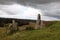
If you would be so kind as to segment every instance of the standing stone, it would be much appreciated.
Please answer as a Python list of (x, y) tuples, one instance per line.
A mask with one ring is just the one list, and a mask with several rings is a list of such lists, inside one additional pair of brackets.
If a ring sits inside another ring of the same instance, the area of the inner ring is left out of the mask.
[(13, 30), (16, 31), (18, 30), (17, 24), (14, 19), (13, 21), (12, 19), (12, 22)]
[(13, 31), (13, 29), (12, 24), (9, 24), (7, 32), (7, 34), (11, 34)]
[(10, 34), (17, 31), (18, 29), (17, 24), (14, 19), (13, 21), (12, 19), (12, 23), (10, 24), (9, 25), (8, 29), (7, 34)]
[(43, 24), (41, 20), (41, 16), (42, 15), (38, 14), (38, 19), (37, 17), (36, 25), (35, 29), (42, 29), (42, 26)]

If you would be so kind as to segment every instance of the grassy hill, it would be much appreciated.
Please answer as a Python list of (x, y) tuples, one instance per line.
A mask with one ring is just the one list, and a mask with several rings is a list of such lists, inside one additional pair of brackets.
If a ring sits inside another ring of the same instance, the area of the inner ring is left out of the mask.
[[(48, 27), (43, 28), (45, 29), (37, 30), (24, 30), (20, 31), (19, 29), (19, 31), (15, 33), (10, 35), (6, 35), (6, 30), (7, 28), (6, 27), (0, 28), (0, 40), (60, 40), (60, 21), (51, 21), (48, 26)], [(35, 24), (29, 24), (31, 25), (25, 25), (27, 26), (31, 26)], [(21, 27), (24, 28), (26, 26)]]

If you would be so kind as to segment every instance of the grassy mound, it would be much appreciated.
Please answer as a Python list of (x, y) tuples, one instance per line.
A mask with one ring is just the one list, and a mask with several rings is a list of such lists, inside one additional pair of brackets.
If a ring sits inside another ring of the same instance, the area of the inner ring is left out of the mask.
[(55, 23), (44, 29), (40, 30), (31, 30), (25, 31), (27, 30), (23, 31), (19, 31), (11, 35), (7, 35), (3, 36), (1, 36), (5, 34), (4, 33), (5, 28), (4, 27), (1, 31), (0, 29), (0, 40), (60, 40), (60, 23), (56, 22)]

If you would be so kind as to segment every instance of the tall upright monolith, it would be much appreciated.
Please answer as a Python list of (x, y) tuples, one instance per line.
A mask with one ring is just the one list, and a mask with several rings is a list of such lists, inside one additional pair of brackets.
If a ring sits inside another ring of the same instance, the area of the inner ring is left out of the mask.
[(38, 14), (37, 21), (36, 20), (36, 25), (35, 29), (42, 29), (42, 25), (41, 16), (42, 15)]

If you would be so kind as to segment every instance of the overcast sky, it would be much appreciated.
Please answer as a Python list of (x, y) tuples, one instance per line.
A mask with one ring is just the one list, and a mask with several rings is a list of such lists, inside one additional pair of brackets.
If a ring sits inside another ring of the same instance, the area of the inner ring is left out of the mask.
[(25, 19), (31, 19), (36, 20), (37, 18), (37, 14), (41, 14), (42, 20), (60, 20), (60, 0), (0, 0), (0, 17), (8, 18), (12, 18)]

